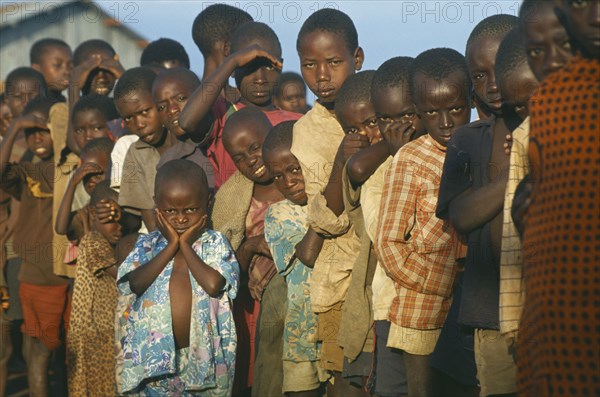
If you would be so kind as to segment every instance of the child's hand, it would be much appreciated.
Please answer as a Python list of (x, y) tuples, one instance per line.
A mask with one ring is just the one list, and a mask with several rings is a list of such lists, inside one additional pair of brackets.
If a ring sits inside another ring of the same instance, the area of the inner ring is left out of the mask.
[(99, 201), (96, 205), (96, 216), (100, 222), (103, 224), (111, 222), (115, 222), (119, 221), (122, 215), (121, 207), (117, 203), (112, 200), (103, 199)]
[(395, 122), (388, 124), (382, 133), (387, 144), (391, 156), (395, 155), (399, 149), (411, 140), (416, 130), (412, 122), (413, 121), (405, 121), (401, 122)]
[(199, 238), (206, 224), (207, 219), (207, 215), (204, 215), (196, 224), (191, 226), (183, 233), (180, 235), (179, 239), (181, 243), (186, 244), (190, 246)]
[(365, 135), (359, 134), (346, 134), (338, 150), (338, 154), (337, 155), (342, 164), (346, 163), (350, 157), (362, 149), (370, 146), (369, 137)]
[(255, 236), (246, 240), (251, 247), (251, 251), (256, 255), (260, 255), (272, 259), (272, 256), (264, 235), (265, 234), (260, 234), (262, 235)]
[(99, 165), (95, 163), (88, 162), (82, 164), (77, 167), (73, 175), (73, 183), (77, 184), (83, 180), (87, 175), (94, 174), (101, 174), (105, 171)]
[(35, 128), (46, 130), (48, 130), (48, 126), (44, 119), (38, 117), (34, 114), (30, 114), (24, 115), (13, 119), (11, 123), (16, 130)]
[(7, 287), (0, 287), (0, 300), (1, 304), (0, 308), (0, 312), (4, 311), (9, 309), (10, 304), (9, 303), (9, 291)]
[(99, 67), (108, 71), (114, 75), (117, 79), (121, 77), (125, 70), (121, 63), (119, 62), (117, 54), (114, 58), (104, 58), (100, 64)]
[(80, 91), (84, 86), (91, 72), (98, 67), (101, 63), (103, 59), (98, 56), (93, 56), (84, 61), (79, 65), (75, 67), (71, 70), (69, 82), (70, 86), (76, 86)]
[(155, 209), (156, 222), (158, 229), (166, 239), (169, 244), (175, 244), (179, 246), (180, 238), (177, 232), (165, 218), (162, 214), (159, 209)]
[(278, 59), (266, 51), (258, 45), (256, 44), (253, 45), (238, 51), (231, 56), (234, 57), (236, 68), (241, 67), (249, 63), (258, 58), (265, 58), (271, 62), (275, 68), (281, 70), (283, 66), (282, 62)]

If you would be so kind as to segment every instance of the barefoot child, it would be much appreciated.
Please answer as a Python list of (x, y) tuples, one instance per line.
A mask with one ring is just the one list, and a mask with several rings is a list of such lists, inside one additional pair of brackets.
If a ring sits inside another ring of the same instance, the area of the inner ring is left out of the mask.
[(117, 193), (109, 187), (109, 181), (105, 180), (94, 186), (90, 201), (91, 229), (79, 243), (79, 255), (77, 259), (77, 271), (72, 300), (72, 311), (67, 351), (69, 396), (115, 395), (115, 356), (113, 351), (115, 330), (115, 311), (117, 303), (118, 293), (115, 282), (117, 271), (114, 250), (115, 246), (122, 236), (122, 226), (116, 221), (101, 221), (94, 207), (102, 200), (118, 201)]
[(123, 362), (122, 383), (117, 390), (122, 393), (135, 392), (151, 395), (168, 395), (195, 392), (200, 395), (227, 396), (231, 394), (236, 346), (236, 334), (231, 308), (231, 299), (235, 298), (239, 282), (239, 267), (231, 247), (223, 234), (206, 228), (208, 197), (208, 188), (205, 174), (199, 166), (187, 160), (174, 160), (165, 164), (158, 170), (155, 181), (156, 215), (158, 230), (140, 237), (131, 253), (119, 268), (117, 283), (121, 299), (126, 299), (131, 294), (135, 294), (135, 299), (126, 321), (126, 331), (121, 340), (124, 355)]

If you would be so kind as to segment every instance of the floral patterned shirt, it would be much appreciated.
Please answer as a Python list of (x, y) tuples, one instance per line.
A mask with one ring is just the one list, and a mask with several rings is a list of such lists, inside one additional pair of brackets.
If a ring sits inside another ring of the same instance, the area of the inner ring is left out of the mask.
[[(177, 372), (176, 351), (173, 331), (169, 287), (170, 276), (173, 269), (174, 260), (170, 261), (149, 288), (141, 296), (132, 295), (127, 275), (140, 266), (146, 264), (167, 246), (167, 241), (158, 230), (146, 235), (140, 236), (133, 250), (119, 268), (117, 282), (121, 300), (133, 302), (117, 312), (117, 323), (125, 326), (117, 328), (117, 339), (120, 343), (123, 356), (120, 391), (124, 393), (140, 390), (148, 379)], [(239, 285), (239, 266), (229, 243), (221, 233), (207, 229), (191, 247), (205, 263), (219, 271), (226, 281), (222, 296), (212, 299), (189, 273), (193, 292), (189, 351), (188, 356), (189, 363), (183, 373), (176, 374), (185, 382), (188, 390), (206, 390), (225, 385), (231, 389), (233, 379), (237, 339), (232, 312), (231, 300), (235, 298)]]
[(301, 241), (307, 231), (307, 207), (294, 204), (287, 200), (272, 204), (265, 215), (264, 235), (279, 273), (284, 275), (288, 287), (286, 309), (284, 336), (283, 360), (296, 362), (315, 361), (320, 359), (320, 347), (316, 340), (316, 316), (312, 309), (310, 301), (310, 282), (312, 270), (294, 257), (295, 245)]

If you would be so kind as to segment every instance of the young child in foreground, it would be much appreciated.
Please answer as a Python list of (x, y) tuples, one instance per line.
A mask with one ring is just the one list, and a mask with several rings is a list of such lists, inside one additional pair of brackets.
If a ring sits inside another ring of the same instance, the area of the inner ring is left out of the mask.
[(93, 189), (90, 202), (91, 229), (82, 239), (79, 244), (79, 255), (77, 259), (77, 272), (73, 295), (72, 312), (67, 350), (68, 358), (68, 376), (69, 394), (73, 396), (92, 395), (110, 395), (115, 393), (115, 357), (113, 349), (115, 330), (115, 312), (118, 296), (115, 280), (117, 273), (114, 248), (122, 236), (122, 228), (118, 221), (112, 220), (105, 223), (99, 216), (94, 206), (102, 200), (118, 200), (117, 193), (108, 186), (110, 182), (105, 180), (97, 184)]
[[(295, 254), (295, 245), (302, 240), (308, 231), (307, 220), (307, 207), (308, 197), (304, 189), (304, 180), (301, 167), (297, 159), (291, 152), (293, 120), (279, 124), (271, 130), (263, 145), (263, 159), (269, 166), (275, 185), (286, 199), (270, 206), (265, 215), (265, 238), (273, 257), (278, 272), (284, 276), (288, 287), (286, 304), (285, 325), (283, 336), (283, 392), (287, 395), (318, 396), (321, 383), (328, 378), (319, 365), (320, 353), (320, 343), (316, 342), (316, 315), (312, 310), (310, 302), (310, 281), (312, 274), (312, 266), (305, 265)], [(320, 250), (324, 238), (312, 233), (314, 249)]]
[[(158, 170), (155, 181), (155, 193), (157, 230), (139, 238), (134, 249), (119, 268), (117, 283), (121, 299), (127, 300), (132, 293), (136, 295), (130, 312), (122, 314), (126, 317), (125, 332), (121, 340), (123, 351), (122, 381), (118, 388), (121, 393), (140, 392), (144, 395), (169, 395), (196, 392), (200, 395), (231, 396), (236, 348), (236, 334), (230, 302), (236, 296), (239, 284), (239, 267), (232, 248), (221, 233), (205, 228), (207, 219), (208, 191), (206, 176), (199, 166), (187, 160), (172, 160)], [(189, 180), (198, 181), (190, 185)]]

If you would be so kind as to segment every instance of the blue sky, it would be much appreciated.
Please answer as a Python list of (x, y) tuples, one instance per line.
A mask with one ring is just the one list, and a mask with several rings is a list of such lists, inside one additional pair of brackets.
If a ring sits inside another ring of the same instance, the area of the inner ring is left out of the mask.
[[(517, 15), (521, 0), (479, 1), (338, 1), (280, 1), (260, 0), (256, 1), (223, 1), (245, 10), (257, 20), (266, 23), (273, 28), (279, 37), (283, 48), (284, 70), (299, 71), (299, 62), (295, 48), (296, 36), (304, 20), (313, 12), (324, 7), (337, 8), (345, 12), (353, 19), (359, 34), (359, 42), (365, 52), (364, 69), (375, 69), (388, 58), (401, 55), (414, 56), (427, 49), (437, 47), (451, 47), (463, 53), (467, 37), (475, 25), (485, 17), (500, 13)], [(112, 1), (96, 1), (114, 17), (151, 40), (166, 36), (182, 43), (190, 56), (193, 71), (202, 74), (202, 58), (191, 37), (191, 26), (198, 13), (217, 1), (198, 1), (186, 0), (164, 1)]]

